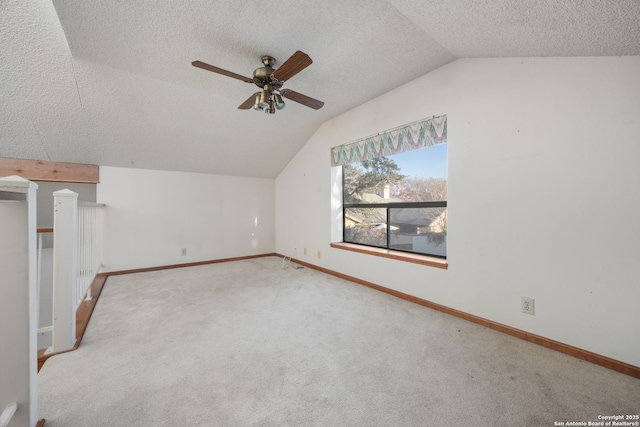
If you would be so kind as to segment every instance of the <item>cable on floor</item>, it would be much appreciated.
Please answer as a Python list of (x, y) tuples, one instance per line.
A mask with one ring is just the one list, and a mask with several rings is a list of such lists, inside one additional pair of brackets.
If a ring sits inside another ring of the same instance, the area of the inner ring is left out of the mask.
[(292, 267), (295, 269), (301, 269), (305, 267), (298, 265), (294, 263), (292, 263), (291, 259), (289, 256), (285, 256), (282, 260), (282, 268), (285, 269)]

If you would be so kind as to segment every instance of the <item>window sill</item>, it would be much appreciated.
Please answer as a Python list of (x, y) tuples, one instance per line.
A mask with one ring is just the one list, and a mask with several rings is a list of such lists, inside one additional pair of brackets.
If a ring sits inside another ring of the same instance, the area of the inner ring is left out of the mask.
[(447, 260), (423, 255), (412, 254), (380, 248), (376, 248), (341, 242), (330, 243), (331, 248), (341, 249), (386, 258), (429, 266), (444, 269), (448, 269), (448, 264)]

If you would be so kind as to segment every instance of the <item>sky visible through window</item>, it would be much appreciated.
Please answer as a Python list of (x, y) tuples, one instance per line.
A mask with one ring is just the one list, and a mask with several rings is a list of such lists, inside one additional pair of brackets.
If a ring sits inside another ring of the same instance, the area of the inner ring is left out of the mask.
[(401, 174), (418, 178), (432, 178), (447, 179), (447, 144), (443, 143), (432, 146), (408, 151), (386, 157), (394, 160), (400, 168)]

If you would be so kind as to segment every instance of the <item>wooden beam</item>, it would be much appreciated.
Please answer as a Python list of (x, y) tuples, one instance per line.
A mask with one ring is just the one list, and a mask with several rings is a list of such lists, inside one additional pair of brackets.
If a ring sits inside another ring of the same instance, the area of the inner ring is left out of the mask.
[(87, 164), (55, 162), (22, 159), (0, 158), (0, 177), (13, 175), (17, 175), (23, 178), (36, 181), (66, 182), (87, 183), (98, 183), (99, 179), (99, 166)]

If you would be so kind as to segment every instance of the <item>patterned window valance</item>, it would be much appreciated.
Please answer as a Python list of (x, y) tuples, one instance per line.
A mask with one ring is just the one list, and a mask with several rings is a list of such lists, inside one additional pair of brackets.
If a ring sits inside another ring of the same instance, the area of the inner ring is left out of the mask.
[(331, 149), (331, 165), (335, 166), (348, 164), (394, 154), (447, 142), (447, 116), (443, 115), (424, 119), (348, 143)]

